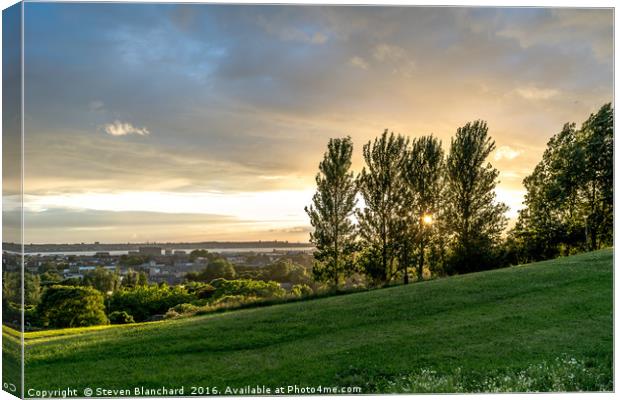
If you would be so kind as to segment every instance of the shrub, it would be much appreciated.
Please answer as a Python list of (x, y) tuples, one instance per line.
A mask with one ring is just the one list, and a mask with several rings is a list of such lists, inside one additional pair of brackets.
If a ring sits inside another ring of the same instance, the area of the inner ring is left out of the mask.
[(214, 258), (216, 259), (210, 260), (206, 268), (202, 271), (198, 273), (190, 273), (186, 274), (186, 279), (190, 281), (194, 281), (209, 282), (214, 279), (222, 278), (229, 279), (233, 279), (237, 276), (234, 266), (229, 261), (224, 258)]
[(313, 291), (308, 285), (304, 284), (295, 284), (291, 289), (291, 295), (295, 297), (305, 297), (313, 295)]
[(235, 280), (217, 279), (211, 282), (211, 285), (216, 288), (213, 298), (216, 299), (227, 295), (236, 296), (254, 297), (267, 299), (270, 298), (279, 298), (285, 296), (286, 292), (277, 282), (271, 281), (268, 282), (244, 279)]
[(176, 318), (180, 316), (181, 315), (172, 309), (169, 309), (164, 316), (164, 319), (172, 319)]
[(221, 308), (230, 308), (237, 307), (242, 305), (256, 302), (260, 300), (259, 298), (251, 296), (235, 295), (227, 295), (220, 298), (210, 305)]
[(179, 304), (169, 309), (168, 311), (173, 311), (179, 314), (189, 314), (194, 312), (198, 310), (199, 308), (198, 306), (188, 303), (182, 303), (184, 304)]
[(124, 324), (133, 323), (135, 322), (133, 316), (124, 311), (115, 311), (111, 313), (108, 315), (111, 324)]
[(239, 308), (245, 305), (250, 304), (257, 303), (261, 301), (261, 299), (256, 297), (251, 296), (235, 295), (226, 295), (205, 306), (198, 308), (195, 312), (196, 315), (201, 315), (216, 311), (220, 311), (225, 310)]
[(166, 285), (159, 286), (155, 285), (150, 286), (137, 286), (133, 288), (123, 289), (114, 293), (111, 297), (110, 302), (110, 311), (125, 311), (133, 316), (136, 321), (143, 321), (154, 315), (163, 314), (176, 304), (189, 303), (197, 298), (188, 292), (184, 287), (178, 286), (170, 287)]
[(215, 293), (216, 292), (216, 288), (209, 284), (207, 284), (203, 286), (196, 290), (196, 297), (199, 299), (208, 299), (212, 297)]
[(104, 301), (103, 295), (95, 289), (88, 287), (78, 287), (54, 285), (45, 290), (41, 298), (41, 302), (38, 307), (38, 314), (43, 326), (62, 328), (69, 327), (81, 327), (95, 325), (107, 324), (108, 322), (105, 312)]

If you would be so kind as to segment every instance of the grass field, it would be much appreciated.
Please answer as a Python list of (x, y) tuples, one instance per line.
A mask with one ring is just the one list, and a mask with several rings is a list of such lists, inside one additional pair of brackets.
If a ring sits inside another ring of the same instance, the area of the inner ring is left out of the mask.
[(184, 395), (192, 394), (191, 387), (241, 388), (249, 385), (314, 387), (359, 386), (363, 392), (585, 390), (612, 390), (612, 249), (600, 251), (533, 264), (347, 295), (156, 323), (114, 327), (26, 333), (26, 389), (47, 390), (67, 387), (76, 388), (80, 397), (84, 388), (131, 389), (141, 386), (148, 388), (184, 388)]

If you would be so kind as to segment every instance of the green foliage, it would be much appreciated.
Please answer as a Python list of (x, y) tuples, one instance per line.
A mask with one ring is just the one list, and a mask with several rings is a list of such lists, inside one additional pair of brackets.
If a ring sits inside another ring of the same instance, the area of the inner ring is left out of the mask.
[(549, 258), (612, 244), (613, 237), (613, 109), (610, 104), (605, 104), (597, 113), (593, 114), (577, 129), (575, 123), (567, 123), (560, 132), (550, 139), (541, 161), (523, 182), (527, 192), (525, 199), (526, 208), (520, 211), (517, 223), (510, 233), (507, 244), (510, 261), (516, 263)]
[[(403, 207), (405, 213), (404, 226), (402, 230), (404, 234), (399, 242), (398, 250), (399, 264), (403, 270), (405, 283), (409, 282), (406, 270), (412, 263), (413, 259), (416, 259), (418, 280), (422, 280), (425, 261), (436, 261), (434, 257), (426, 257), (429, 247), (438, 244), (439, 226), (435, 221), (441, 209), (442, 186), (444, 169), (444, 156), (440, 141), (432, 136), (423, 136), (412, 141), (411, 149), (406, 152), (403, 175), (407, 193), (406, 203)], [(432, 220), (425, 222), (424, 217), (428, 217)], [(428, 267), (435, 270), (435, 263)]]
[(127, 288), (131, 288), (148, 285), (148, 277), (144, 271), (136, 271), (130, 268), (129, 268), (127, 272), (123, 278), (120, 286)]
[(149, 257), (150, 256), (130, 254), (132, 255), (121, 255), (120, 258), (120, 262), (122, 265), (129, 266), (137, 266), (145, 263), (149, 261)]
[(94, 288), (103, 293), (117, 290), (120, 286), (121, 281), (119, 275), (115, 272), (107, 270), (99, 266), (93, 271), (89, 272), (85, 274), (82, 280), (82, 284), (86, 286), (90, 286)]
[(209, 284), (204, 284), (195, 291), (195, 294), (198, 299), (208, 299), (215, 295), (216, 291), (215, 287)]
[(58, 272), (54, 271), (49, 271), (42, 273), (40, 276), (40, 280), (42, 284), (57, 284), (63, 281), (63, 278)]
[(110, 299), (110, 311), (125, 311), (132, 315), (136, 321), (143, 321), (154, 315), (163, 314), (170, 308), (178, 304), (191, 302), (197, 298), (189, 293), (186, 289), (180, 286), (176, 286), (170, 287), (164, 284), (160, 286), (155, 285), (145, 286), (138, 286), (129, 289), (123, 288), (113, 294)]
[(355, 231), (351, 218), (356, 204), (356, 183), (353, 174), (350, 170), (353, 145), (350, 137), (339, 139), (330, 139), (324, 158), (319, 165), (319, 172), (316, 177), (317, 190), (312, 199), (313, 204), (305, 209), (310, 218), (310, 222), (314, 229), (310, 236), (310, 240), (316, 247), (315, 256), (316, 262), (313, 268), (313, 272), (315, 279), (321, 282), (329, 282), (337, 288), (342, 278), (351, 274), (353, 269), (352, 256), (354, 251)]
[(305, 284), (296, 284), (292, 286), (291, 290), (291, 294), (292, 296), (301, 298), (310, 296), (314, 294), (314, 292), (311, 287)]
[(234, 279), (237, 274), (233, 265), (227, 259), (220, 257), (212, 259), (204, 270), (198, 273), (190, 273), (186, 274), (185, 279), (189, 281), (209, 282), (215, 279), (221, 278), (226, 279)]
[(169, 310), (171, 310), (178, 314), (184, 314), (196, 312), (199, 308), (199, 307), (190, 303), (182, 303), (184, 304), (179, 304), (175, 306), (170, 308)]
[(109, 314), (108, 317), (111, 324), (126, 324), (133, 323), (135, 322), (133, 316), (124, 311), (114, 311)]
[(308, 269), (291, 261), (290, 259), (281, 259), (261, 269), (260, 280), (271, 280), (282, 283), (286, 282), (293, 283), (308, 283), (312, 282), (312, 278), (308, 272)]
[(211, 285), (216, 288), (215, 294), (213, 296), (214, 299), (218, 299), (224, 296), (230, 295), (263, 298), (274, 298), (283, 297), (286, 293), (277, 282), (271, 281), (268, 282), (242, 279), (236, 280), (228, 280), (220, 278), (212, 281)]
[(98, 291), (89, 287), (79, 287), (55, 285), (45, 289), (42, 296), (37, 311), (43, 326), (60, 328), (71, 327), (80, 327), (104, 324), (108, 323), (105, 313), (105, 309), (103, 301), (103, 295)]
[(449, 153), (446, 162), (445, 189), (445, 207), (442, 214), (443, 229), (451, 238), (451, 256), (447, 272), (462, 273), (497, 267), (496, 249), (507, 221), (504, 215), (508, 208), (505, 204), (495, 202), (495, 189), (499, 172), (489, 163), (484, 163), (495, 147), (495, 143), (489, 136), (486, 121), (475, 121), (457, 129), (456, 136), (452, 139)]
[[(613, 251), (609, 249), (534, 264), (439, 279), (408, 286), (402, 285), (381, 289), (290, 303), (159, 323), (25, 333), (26, 371), (29, 387), (44, 387), (52, 375), (58, 387), (69, 386), (81, 392), (86, 387), (136, 387), (147, 381), (170, 387), (208, 381), (210, 385), (224, 387), (232, 382), (239, 387), (264, 382), (275, 386), (282, 382), (298, 382), (299, 386), (348, 383), (368, 389), (365, 382), (379, 382), (383, 376), (392, 382), (425, 369), (436, 372), (437, 377), (453, 375), (458, 367), (479, 383), (486, 378), (514, 376), (544, 362), (550, 366), (565, 352), (600, 378), (600, 383), (609, 387), (613, 374)], [(590, 390), (581, 377), (576, 376), (575, 385)], [(567, 373), (554, 372), (550, 376), (571, 376)], [(15, 343), (15, 354), (20, 354), (20, 344)], [(131, 363), (131, 374), (127, 373), (128, 359)]]
[[(16, 304), (22, 304), (22, 284), (21, 280), (22, 274), (19, 272), (4, 272), (3, 277), (3, 299)], [(41, 295), (41, 288), (39, 275), (28, 273), (24, 273), (24, 301), (25, 305), (36, 305), (39, 303)]]
[(358, 182), (360, 193), (363, 198), (365, 207), (357, 210), (357, 215), (362, 246), (371, 249), (371, 253), (379, 257), (379, 263), (372, 263), (372, 271), (365, 271), (373, 280), (380, 283), (390, 281), (397, 269), (396, 259), (399, 244), (402, 239), (406, 225), (403, 221), (406, 213), (405, 206), (407, 195), (406, 187), (403, 183), (402, 173), (408, 141), (402, 135), (395, 135), (385, 130), (380, 137), (364, 145), (363, 150), (363, 156), (366, 164), (358, 177)]
[(194, 261), (199, 258), (205, 258), (209, 259), (213, 257), (213, 254), (209, 253), (207, 250), (203, 249), (195, 249), (190, 252), (189, 257), (190, 261)]

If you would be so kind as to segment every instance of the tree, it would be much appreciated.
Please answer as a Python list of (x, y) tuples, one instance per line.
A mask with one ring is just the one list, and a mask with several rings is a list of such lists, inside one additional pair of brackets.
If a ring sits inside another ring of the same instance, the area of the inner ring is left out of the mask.
[(508, 208), (505, 204), (495, 201), (495, 189), (499, 172), (489, 163), (485, 164), (486, 159), (495, 148), (495, 142), (489, 137), (487, 123), (479, 120), (459, 128), (451, 142), (450, 152), (446, 160), (445, 191), (445, 219), (450, 222), (447, 226), (452, 239), (452, 255), (450, 265), (452, 272), (462, 273), (490, 268), (495, 261), (493, 255), (507, 220), (504, 214)]
[(84, 275), (82, 282), (84, 286), (90, 286), (98, 290), (103, 293), (117, 290), (120, 286), (120, 279), (119, 275), (115, 272), (107, 270), (99, 266), (95, 270), (88, 273)]
[(234, 266), (229, 261), (224, 258), (216, 258), (209, 262), (206, 268), (198, 273), (190, 273), (186, 274), (186, 280), (191, 281), (209, 282), (215, 279), (221, 278), (228, 279), (233, 279), (237, 276)]
[(38, 314), (43, 326), (60, 328), (73, 327), (79, 327), (95, 325), (107, 324), (108, 322), (105, 312), (103, 295), (98, 291), (90, 287), (79, 287), (55, 285), (44, 290), (41, 301), (37, 309)]
[(148, 284), (148, 279), (147, 274), (143, 271), (136, 271), (130, 268), (129, 268), (127, 272), (123, 278), (121, 284), (122, 287), (127, 287), (131, 288), (140, 286), (144, 286)]
[(313, 204), (305, 208), (314, 230), (310, 235), (310, 241), (317, 247), (314, 256), (316, 261), (312, 271), (317, 281), (330, 282), (336, 289), (342, 277), (351, 274), (353, 270), (353, 255), (355, 248), (355, 229), (351, 219), (356, 203), (356, 185), (353, 173), (350, 170), (353, 145), (350, 137), (329, 139), (328, 147), (323, 160), (319, 165), (319, 172), (316, 177), (317, 190), (312, 199)]
[(514, 261), (524, 262), (555, 257), (560, 254), (567, 255), (579, 250), (600, 248), (601, 244), (611, 244), (613, 240), (613, 110), (610, 104), (604, 104), (597, 113), (593, 114), (577, 129), (574, 123), (566, 123), (562, 130), (551, 138), (541, 160), (530, 175), (523, 180), (527, 192), (525, 198), (525, 209), (521, 210), (515, 228), (509, 232), (509, 242)]
[[(5, 272), (3, 275), (3, 298), (15, 304), (21, 305), (22, 301), (22, 274), (18, 272)], [(24, 306), (35, 305), (39, 304), (41, 293), (40, 278), (38, 275), (29, 273), (24, 273), (23, 278), (23, 290), (24, 297), (23, 295)]]
[(406, 268), (408, 264), (410, 248), (409, 243), (413, 242), (417, 243), (417, 272), (418, 280), (422, 280), (426, 248), (435, 232), (433, 228), (434, 221), (439, 211), (442, 192), (443, 154), (440, 141), (431, 135), (418, 138), (413, 140), (411, 149), (406, 154), (404, 165), (404, 180), (409, 189), (408, 193), (408, 225), (405, 237), (407, 243), (402, 246), (403, 252), (401, 259), (405, 269), (405, 283), (409, 282)]
[(165, 284), (159, 285), (138, 286), (131, 288), (123, 288), (117, 291), (111, 296), (109, 310), (111, 313), (115, 311), (125, 311), (130, 315), (138, 322), (143, 321), (157, 314), (163, 314), (170, 308), (179, 304), (186, 303), (196, 300), (196, 296), (189, 293), (185, 287), (181, 286), (175, 286), (171, 287)]
[(129, 315), (127, 312), (123, 311), (115, 311), (109, 314), (109, 320), (111, 324), (126, 324), (133, 323), (135, 322), (133, 318), (133, 316)]
[(591, 115), (583, 124), (577, 135), (577, 146), (584, 151), (584, 165), (581, 183), (582, 192), (584, 197), (586, 228), (588, 232), (588, 244), (590, 251), (600, 248), (600, 237), (610, 243), (613, 239), (613, 109), (609, 103), (602, 106), (597, 113)]
[(209, 250), (201, 249), (195, 249), (190, 252), (189, 257), (190, 261), (194, 261), (199, 258), (209, 258), (212, 254), (207, 251)]
[(364, 201), (364, 208), (356, 210), (359, 223), (359, 232), (363, 245), (367, 248), (364, 261), (365, 271), (370, 278), (377, 283), (384, 283), (391, 280), (396, 271), (394, 263), (399, 243), (403, 235), (403, 229), (407, 225), (403, 223), (404, 205), (406, 197), (406, 188), (402, 180), (402, 171), (404, 158), (407, 145), (407, 141), (402, 135), (395, 135), (385, 130), (380, 137), (364, 145), (363, 150), (363, 155), (366, 165), (362, 170), (358, 178), (359, 189)]
[(218, 299), (225, 296), (238, 296), (262, 298), (276, 298), (283, 297), (287, 292), (275, 281), (260, 281), (248, 279), (227, 280), (222, 278), (211, 281), (211, 285), (216, 288), (213, 298)]

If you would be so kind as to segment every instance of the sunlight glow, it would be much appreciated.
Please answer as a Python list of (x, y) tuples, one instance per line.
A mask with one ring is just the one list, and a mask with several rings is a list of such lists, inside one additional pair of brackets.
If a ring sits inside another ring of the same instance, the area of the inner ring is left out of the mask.
[(240, 220), (263, 222), (307, 223), (307, 216), (303, 207), (310, 204), (314, 190), (217, 193), (213, 192), (183, 193), (162, 192), (76, 193), (71, 193), (60, 195), (25, 196), (24, 203), (25, 208), (34, 212), (57, 208), (88, 210), (115, 211), (139, 211), (169, 213), (190, 213), (219, 215), (235, 217)]
[(425, 214), (422, 216), (422, 220), (423, 224), (427, 225), (431, 225), (434, 221), (433, 216), (430, 214)]

